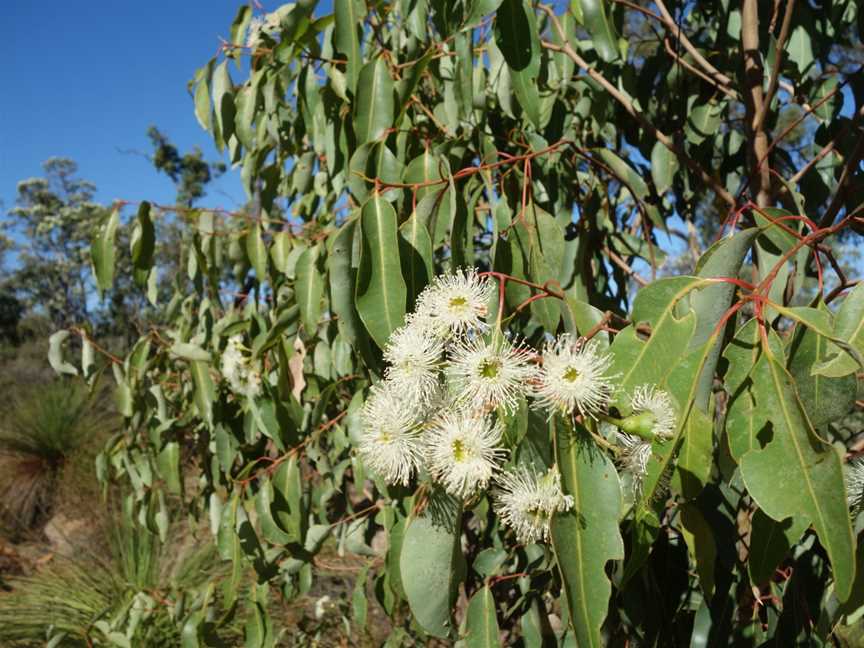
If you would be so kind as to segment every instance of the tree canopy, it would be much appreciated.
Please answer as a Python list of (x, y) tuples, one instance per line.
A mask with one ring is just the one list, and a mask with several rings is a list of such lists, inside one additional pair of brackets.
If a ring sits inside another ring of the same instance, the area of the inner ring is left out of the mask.
[[(682, 3), (581, 0), (547, 5), (520, 0), (338, 1), (330, 14), (303, 0), (262, 16), (243, 4), (218, 55), (198, 70), (190, 85), (196, 118), (240, 174), (250, 205), (237, 213), (194, 206), (191, 192), (173, 210), (183, 227), (180, 262), (170, 270), (158, 262), (167, 213), (146, 202), (107, 214), (91, 248), (96, 283), (102, 292), (129, 276), (160, 309), (158, 320), (119, 358), (81, 328), (56, 332), (50, 350), (54, 367), (92, 382), (110, 373), (127, 429), (99, 457), (100, 476), (129, 485), (128, 507), (144, 529), (163, 538), (182, 512), (207, 520), (228, 573), (188, 596), (182, 617), (188, 645), (206, 645), (218, 586), (222, 603), (247, 616), (246, 646), (274, 646), (280, 636), (268, 611), (273, 599), (291, 600), (311, 592), (327, 548), (362, 558), (345, 623), (362, 635), (372, 595), (391, 621), (390, 646), (437, 637), (477, 645), (726, 645), (840, 641), (863, 606), (858, 536), (862, 498), (859, 377), (864, 364), (864, 289), (839, 252), (861, 231), (864, 86), (861, 82), (863, 12), (854, 0)], [(116, 269), (122, 232), (128, 236), (129, 271)], [(73, 332), (83, 339), (80, 363), (63, 350)], [(157, 161), (173, 179), (178, 154)], [(110, 630), (125, 632), (133, 621), (118, 616)]]

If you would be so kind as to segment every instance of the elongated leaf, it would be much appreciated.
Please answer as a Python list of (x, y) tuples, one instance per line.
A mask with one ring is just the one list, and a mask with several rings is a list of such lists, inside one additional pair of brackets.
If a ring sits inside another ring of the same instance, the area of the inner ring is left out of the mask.
[(466, 648), (494, 648), (500, 646), (498, 625), (495, 608), (495, 602), (488, 584), (474, 594), (469, 602), (466, 615), (465, 634), (464, 640)]
[(402, 324), (406, 306), (407, 288), (401, 272), (396, 214), (392, 206), (379, 195), (374, 195), (362, 208), (361, 219), (362, 249), (356, 287), (356, 308), (367, 330), (378, 346), (383, 348), (392, 331)]
[(160, 475), (163, 479), (169, 492), (179, 494), (181, 490), (180, 467), (180, 449), (179, 444), (175, 441), (169, 441), (159, 453), (157, 460)]
[(194, 401), (199, 414), (209, 426), (212, 426), (213, 420), (213, 403), (216, 399), (216, 394), (215, 387), (209, 372), (209, 364), (202, 361), (190, 361), (190, 368), (195, 388), (194, 397)]
[(268, 258), (267, 249), (263, 241), (260, 221), (256, 223), (251, 232), (247, 235), (245, 239), (247, 255), (251, 264), (255, 271), (258, 281), (262, 282), (266, 280), (267, 276), (267, 264)]
[(365, 334), (354, 303), (354, 292), (356, 280), (355, 271), (351, 264), (353, 243), (359, 222), (358, 218), (352, 218), (343, 225), (329, 241), (329, 252), (327, 261), (331, 308), (338, 317), (337, 323), (341, 334), (353, 347), (357, 348), (359, 341)]
[(385, 130), (393, 125), (394, 115), (394, 91), (393, 82), (383, 58), (378, 59), (365, 65), (360, 72), (358, 81), (357, 96), (357, 104), (354, 122), (358, 145), (378, 139), (384, 134)]
[(273, 514), (272, 507), (274, 499), (274, 495), (273, 486), (267, 477), (259, 481), (259, 490), (255, 498), (255, 507), (261, 527), (261, 532), (264, 539), (271, 543), (278, 545), (285, 545), (298, 540), (282, 530), (275, 520)]
[(422, 515), (409, 520), (403, 539), (400, 560), (401, 579), (409, 605), (416, 621), (426, 632), (434, 636), (444, 638), (448, 636), (452, 627), (451, 608), (455, 600), (458, 586), (465, 576), (465, 561), (460, 542), (461, 528), (461, 503), (442, 495), (436, 495)]
[(627, 399), (635, 387), (645, 384), (661, 385), (686, 352), (695, 329), (695, 317), (691, 310), (683, 315), (677, 315), (677, 306), (680, 301), (698, 287), (705, 285), (703, 280), (694, 277), (681, 276), (657, 280), (640, 290), (634, 301), (632, 316), (634, 323), (647, 322), (651, 327), (651, 334), (647, 341), (640, 339), (634, 326), (628, 326), (617, 335), (611, 347), (614, 357), (611, 373), (620, 373), (618, 403), (627, 408)]
[(130, 238), (130, 244), (135, 282), (140, 286), (146, 285), (148, 275), (152, 266), (155, 243), (155, 230), (150, 214), (150, 202), (142, 201), (137, 212), (135, 225)]
[(212, 97), (216, 121), (222, 142), (227, 143), (234, 131), (234, 120), (236, 109), (233, 92), (233, 84), (228, 69), (228, 60), (226, 59), (215, 67), (212, 78)]
[(346, 0), (334, 3), (335, 19), (335, 28), (333, 34), (336, 50), (347, 60), (346, 77), (348, 88), (352, 93), (356, 93), (357, 82), (362, 64), (362, 59), (360, 47), (360, 35), (363, 25), (363, 18), (366, 12), (365, 4), (360, 0)]
[(557, 432), (558, 465), (562, 476), (562, 486), (565, 493), (573, 496), (574, 504), (572, 511), (554, 516), (552, 523), (552, 541), (563, 582), (571, 621), (579, 647), (599, 647), (603, 645), (600, 629), (607, 615), (611, 586), (605, 571), (607, 561), (624, 559), (624, 548), (618, 525), (621, 503), (621, 495), (618, 475), (611, 461), (588, 440), (585, 431), (558, 425)]
[(274, 516), (279, 525), (290, 537), (290, 542), (303, 542), (306, 533), (307, 525), (303, 496), (303, 489), (302, 478), (296, 456), (292, 457), (281, 464), (274, 474), (272, 480), (274, 491), (274, 497), (271, 505)]
[(211, 361), (211, 354), (199, 346), (191, 343), (181, 342), (175, 342), (170, 349), (171, 353), (176, 356), (187, 360), (207, 362)]
[(665, 229), (666, 225), (658, 209), (650, 201), (650, 190), (642, 176), (628, 163), (611, 150), (607, 148), (592, 149), (592, 153), (610, 169), (616, 177), (626, 183), (626, 188), (635, 200), (639, 201), (651, 221), (658, 227)]
[(652, 147), (651, 158), (651, 172), (658, 194), (662, 195), (672, 187), (675, 175), (678, 171), (679, 165), (677, 156), (659, 141)]
[(61, 330), (52, 334), (49, 338), (49, 349), (48, 356), (49, 364), (56, 373), (61, 374), (77, 375), (78, 371), (76, 367), (64, 359), (63, 352), (63, 345), (70, 335), (69, 330)]
[(95, 278), (100, 294), (111, 288), (114, 280), (116, 249), (116, 235), (119, 224), (119, 208), (114, 208), (107, 221), (99, 230), (91, 245), (91, 256)]
[[(846, 343), (861, 356), (864, 356), (864, 282), (855, 287), (845, 298), (837, 314), (834, 325), (833, 335)], [(861, 369), (859, 362), (848, 352), (844, 350), (814, 366), (812, 371), (816, 375), (835, 378), (849, 375)]]
[(532, 6), (523, 0), (504, 0), (497, 12), (495, 23), (496, 42), (508, 65), (512, 87), (521, 106), (533, 124), (538, 128), (542, 127), (539, 100), (539, 93), (536, 81), (540, 66), (540, 45), (536, 19)]
[(607, 0), (579, 0), (582, 16), (582, 21), (591, 36), (594, 49), (599, 57), (604, 61), (608, 63), (614, 62), (619, 56), (617, 44), (618, 37), (612, 23), (607, 14)]
[(696, 565), (701, 587), (709, 600), (713, 595), (715, 581), (714, 576), (716, 561), (717, 548), (711, 528), (695, 504), (690, 503), (681, 507), (681, 516), (682, 532), (688, 547), (689, 552)]
[(841, 602), (849, 596), (855, 576), (855, 545), (844, 493), (845, 489), (840, 458), (832, 447), (826, 444), (816, 435), (795, 392), (794, 381), (786, 370), (781, 346), (776, 332), (768, 331), (772, 348), (762, 350), (753, 370), (751, 391), (757, 406), (770, 413), (769, 426), (763, 432), (759, 447), (751, 448), (740, 460), (741, 475), (750, 494), (764, 512), (777, 521), (793, 516), (806, 517), (812, 524), (832, 563), (836, 593)]
[(794, 545), (798, 542), (809, 525), (806, 517), (792, 517), (777, 521), (773, 520), (760, 509), (757, 509), (751, 519), (750, 551), (747, 564), (750, 578), (754, 585), (761, 586), (769, 581), (782, 561), (789, 553)]
[[(837, 347), (813, 329), (802, 325), (797, 325), (789, 349), (789, 358), (788, 369), (794, 378), (801, 401), (813, 426), (818, 429), (844, 416), (853, 410), (857, 394), (857, 377), (853, 374), (841, 377), (828, 377), (812, 373), (813, 368), (826, 360)], [(828, 310), (824, 305), (820, 305), (820, 309)]]
[[(712, 278), (736, 278), (743, 262), (758, 233), (758, 229), (752, 228), (737, 233), (733, 236), (715, 243), (700, 257), (696, 270), (699, 277)], [(718, 324), (731, 304), (735, 289), (733, 283), (719, 283), (706, 287), (693, 294), (690, 299), (690, 304), (697, 318), (697, 323), (690, 344), (691, 349), (703, 345), (716, 330)], [(712, 348), (704, 369), (700, 377), (696, 405), (706, 413), (714, 375), (721, 349), (719, 340)]]
[(311, 248), (307, 248), (301, 255), (297, 262), (296, 269), (296, 295), (302, 318), (304, 328), (309, 336), (314, 335), (317, 330), (319, 321), (321, 317), (321, 301), (324, 289), (324, 279), (318, 268), (318, 246)]
[(413, 308), (414, 301), (421, 291), (433, 278), (432, 258), (433, 254), (432, 240), (427, 229), (414, 213), (399, 229), (400, 241), (400, 256), (402, 263), (403, 276), (406, 278), (409, 303), (409, 308)]

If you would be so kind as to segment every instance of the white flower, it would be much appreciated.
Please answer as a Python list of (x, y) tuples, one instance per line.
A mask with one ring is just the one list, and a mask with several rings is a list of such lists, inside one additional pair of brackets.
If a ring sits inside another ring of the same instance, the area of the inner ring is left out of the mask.
[(255, 16), (250, 21), (247, 32), (246, 47), (254, 50), (260, 42), (265, 22), (264, 18), (259, 16)]
[(651, 385), (643, 385), (636, 388), (631, 398), (631, 406), (632, 410), (631, 419), (640, 415), (648, 414), (647, 421), (650, 425), (649, 435), (663, 440), (671, 438), (674, 434), (676, 423), (676, 413), (671, 399), (668, 393)]
[(856, 514), (864, 508), (864, 457), (858, 457), (849, 464), (845, 477), (848, 505), (852, 510)]
[(439, 391), (440, 382), (439, 377), (442, 356), (444, 349), (443, 343), (438, 337), (431, 335), (420, 327), (409, 323), (393, 332), (384, 351), (384, 359), (390, 364), (385, 373), (387, 379), (392, 382), (408, 400), (424, 404), (429, 403)]
[(421, 439), (421, 427), (415, 407), (406, 407), (403, 399), (397, 394), (392, 383), (384, 383), (373, 387), (361, 411), (362, 433), (359, 449), (360, 454), (365, 464), (389, 484), (407, 484), (420, 465), (423, 453), (423, 445)]
[(450, 364), (447, 371), (449, 380), (457, 402), (465, 406), (479, 409), (493, 409), (499, 407), (511, 412), (517, 408), (520, 395), (528, 393), (531, 387), (531, 381), (536, 377), (536, 368), (530, 361), (530, 353), (525, 347), (515, 346), (506, 340), (499, 339), (488, 344), (479, 337), (459, 342), (451, 351)]
[(525, 467), (520, 467), (500, 475), (497, 479), (500, 488), (494, 494), (494, 508), (505, 525), (513, 528), (520, 543), (526, 544), (549, 540), (551, 518), (556, 513), (570, 510), (574, 503), (572, 496), (564, 495), (561, 489), (560, 475), (556, 469), (551, 469), (544, 474)]
[(547, 344), (544, 350), (542, 367), (538, 373), (538, 384), (535, 391), (540, 405), (553, 411), (558, 410), (568, 414), (577, 411), (582, 414), (593, 417), (607, 407), (613, 391), (613, 386), (610, 378), (604, 375), (612, 361), (610, 354), (601, 352), (597, 341), (587, 342), (580, 338), (574, 338), (569, 334), (563, 334), (553, 342)]
[(222, 354), (221, 363), (221, 369), (223, 376), (233, 392), (253, 399), (260, 395), (262, 379), (260, 374), (252, 366), (251, 360), (245, 357), (243, 349), (242, 336), (237, 335), (229, 338), (226, 348)]
[(485, 488), (506, 453), (504, 449), (498, 447), (501, 440), (501, 429), (496, 425), (492, 426), (487, 418), (462, 411), (443, 413), (432, 425), (425, 439), (430, 473), (436, 481), (440, 482), (448, 493), (464, 499)]
[(450, 334), (463, 334), (472, 330), (484, 330), (488, 327), (483, 320), (488, 312), (488, 303), (495, 293), (495, 284), (485, 277), (480, 277), (474, 267), (467, 270), (457, 269), (455, 274), (438, 276), (418, 297), (414, 319), (423, 328), (428, 328), (443, 336)]
[(634, 492), (638, 495), (641, 491), (644, 478), (647, 472), (648, 462), (653, 454), (651, 444), (638, 437), (620, 431), (616, 433), (618, 443), (622, 449), (616, 460), (621, 469), (631, 475)]

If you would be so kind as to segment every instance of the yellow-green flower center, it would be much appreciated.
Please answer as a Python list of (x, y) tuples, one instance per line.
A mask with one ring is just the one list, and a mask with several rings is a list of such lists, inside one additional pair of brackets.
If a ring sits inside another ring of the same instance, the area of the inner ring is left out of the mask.
[(456, 439), (452, 441), (451, 447), (454, 459), (458, 462), (462, 462), (468, 458), (470, 454), (470, 450), (461, 439)]
[(479, 372), (482, 378), (494, 378), (498, 376), (502, 365), (500, 361), (496, 359), (489, 359), (482, 361), (479, 367)]
[(573, 382), (577, 380), (581, 375), (579, 371), (575, 368), (571, 366), (567, 368), (563, 375), (563, 379), (568, 382)]
[(462, 296), (454, 296), (449, 301), (449, 307), (452, 311), (459, 312), (463, 311), (467, 305), (468, 301), (466, 297)]

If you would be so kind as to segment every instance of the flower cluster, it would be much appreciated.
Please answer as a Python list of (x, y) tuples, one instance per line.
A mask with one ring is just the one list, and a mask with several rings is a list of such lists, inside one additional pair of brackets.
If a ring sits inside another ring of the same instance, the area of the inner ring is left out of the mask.
[(249, 398), (253, 399), (261, 394), (261, 374), (255, 370), (250, 359), (246, 357), (241, 336), (237, 335), (229, 338), (226, 348), (222, 354), (221, 363), (221, 369), (223, 376), (232, 390)]
[[(523, 466), (502, 470), (508, 452), (502, 445), (501, 416), (513, 413), (527, 397), (551, 417), (557, 414), (610, 419), (605, 415), (615, 394), (614, 376), (608, 375), (612, 357), (597, 344), (565, 333), (545, 345), (541, 355), (489, 325), (486, 320), (497, 287), (491, 280), (472, 269), (438, 277), (419, 295), (416, 308), (402, 327), (393, 332), (384, 350), (385, 379), (373, 387), (361, 413), (362, 433), (359, 451), (367, 466), (390, 484), (408, 485), (416, 475), (427, 475), (451, 495), (467, 501), (493, 484), (494, 508), (505, 525), (512, 527), (521, 543), (547, 541), (552, 517), (573, 507), (573, 499), (563, 493), (558, 469), (539, 471)], [(668, 394), (648, 385), (635, 390), (631, 399), (633, 414), (619, 424), (622, 464), (641, 479), (651, 455), (651, 439), (669, 439), (675, 427), (675, 412)]]

